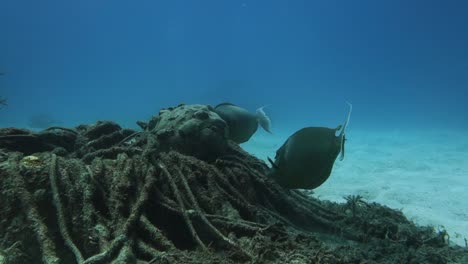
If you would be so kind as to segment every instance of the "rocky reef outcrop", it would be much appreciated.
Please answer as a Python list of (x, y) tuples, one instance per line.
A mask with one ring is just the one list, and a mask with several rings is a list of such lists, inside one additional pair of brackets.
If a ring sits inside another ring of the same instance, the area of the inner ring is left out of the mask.
[(142, 130), (125, 129), (110, 120), (73, 128), (53, 127), (37, 132), (14, 128), (0, 128), (0, 263), (202, 263), (461, 263), (467, 260), (467, 249), (449, 246), (445, 231), (415, 225), (400, 212), (374, 203), (368, 203), (357, 196), (349, 196), (344, 204), (331, 203), (311, 197), (297, 190), (285, 190), (267, 176), (268, 168), (265, 163), (244, 151), (236, 144), (226, 138), (226, 125), (208, 105), (182, 105), (165, 109), (147, 122), (139, 122)]

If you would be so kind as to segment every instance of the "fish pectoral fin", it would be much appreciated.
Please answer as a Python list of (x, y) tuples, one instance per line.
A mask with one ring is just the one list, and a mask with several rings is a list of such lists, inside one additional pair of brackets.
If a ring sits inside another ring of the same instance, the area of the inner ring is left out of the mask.
[(278, 165), (274, 163), (270, 157), (267, 157), (268, 160), (272, 166), (272, 168), (276, 169), (274, 170), (279, 170), (279, 169)]

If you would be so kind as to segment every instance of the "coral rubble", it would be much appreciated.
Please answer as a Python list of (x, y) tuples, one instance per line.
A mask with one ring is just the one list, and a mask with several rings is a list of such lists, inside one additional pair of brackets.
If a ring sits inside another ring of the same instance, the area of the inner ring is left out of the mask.
[(278, 263), (454, 263), (468, 259), (466, 249), (448, 246), (445, 232), (414, 225), (402, 213), (377, 204), (366, 203), (359, 197), (349, 197), (346, 204), (337, 204), (312, 198), (296, 190), (285, 190), (267, 176), (267, 165), (245, 152), (236, 144), (226, 139), (226, 124), (206, 105), (181, 105), (177, 107), (163, 110), (148, 122), (140, 122), (143, 131), (124, 130), (116, 123), (105, 121), (73, 128), (52, 127), (37, 133), (22, 129), (6, 128), (0, 130), (0, 263)]

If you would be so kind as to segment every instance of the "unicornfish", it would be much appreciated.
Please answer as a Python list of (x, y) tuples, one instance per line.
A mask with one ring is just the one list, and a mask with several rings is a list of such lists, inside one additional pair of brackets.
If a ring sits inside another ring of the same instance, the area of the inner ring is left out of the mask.
[(312, 189), (316, 188), (322, 184), (329, 178), (335, 161), (341, 152), (340, 160), (343, 160), (344, 156), (345, 132), (348, 125), (352, 109), (352, 105), (348, 102), (349, 110), (345, 123), (336, 128), (316, 127), (307, 127), (299, 130), (289, 137), (281, 147), (277, 150), (275, 160), (268, 159), (272, 165), (269, 175), (281, 186), (288, 189)]
[(259, 123), (265, 131), (271, 133), (271, 121), (264, 111), (263, 109), (264, 107), (257, 109), (256, 114), (252, 113), (245, 109), (230, 103), (224, 103), (217, 105), (213, 110), (227, 123), (229, 132), (228, 138), (239, 144), (243, 143), (249, 140), (253, 134), (257, 131)]

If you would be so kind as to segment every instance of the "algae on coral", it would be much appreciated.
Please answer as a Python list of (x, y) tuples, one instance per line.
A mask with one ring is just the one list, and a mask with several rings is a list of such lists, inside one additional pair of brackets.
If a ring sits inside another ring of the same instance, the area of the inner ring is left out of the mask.
[[(0, 129), (0, 252), (4, 263), (290, 263), (443, 263), (459, 261), (468, 254), (463, 248), (448, 246), (443, 234), (427, 227), (418, 227), (408, 220), (402, 213), (377, 204), (358, 202), (351, 204), (338, 204), (313, 198), (295, 190), (286, 190), (267, 177), (267, 164), (244, 152), (237, 144), (226, 140), (223, 122), (206, 106), (181, 105), (163, 111), (148, 122), (144, 131), (135, 131), (121, 128), (118, 124), (108, 121), (71, 128), (53, 128), (39, 132), (14, 129)], [(22, 161), (27, 155), (34, 155), (34, 167)], [(352, 215), (346, 212), (352, 208)]]

